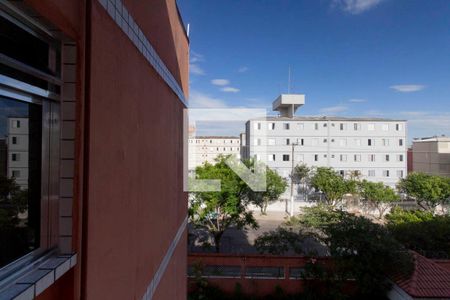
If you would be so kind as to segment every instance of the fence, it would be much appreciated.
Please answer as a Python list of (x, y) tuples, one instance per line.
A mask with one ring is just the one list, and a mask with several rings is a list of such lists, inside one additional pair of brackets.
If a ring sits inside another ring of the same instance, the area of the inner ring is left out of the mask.
[(265, 296), (274, 293), (276, 287), (281, 288), (286, 294), (296, 294), (302, 292), (304, 285), (303, 274), (305, 265), (309, 262), (328, 264), (332, 261), (325, 257), (314, 259), (307, 257), (293, 257), (261, 255), (247, 255), (243, 256), (239, 255), (223, 254), (190, 254), (188, 257), (188, 272), (189, 282), (193, 282), (197, 272), (210, 283), (218, 287), (226, 293), (232, 293), (235, 289), (237, 283), (241, 286), (242, 292), (256, 296)]

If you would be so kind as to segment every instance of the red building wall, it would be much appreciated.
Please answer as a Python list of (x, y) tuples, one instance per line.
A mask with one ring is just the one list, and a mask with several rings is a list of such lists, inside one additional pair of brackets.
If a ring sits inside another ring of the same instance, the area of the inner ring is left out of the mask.
[[(75, 148), (76, 162), (74, 192), (73, 251), (78, 253), (78, 262), (75, 268), (66, 274), (42, 294), (38, 299), (141, 299), (167, 252), (186, 216), (187, 196), (182, 190), (183, 144), (183, 104), (109, 15), (97, 0), (87, 1), (65, 0), (27, 0), (28, 4), (52, 24), (77, 43), (78, 54), (77, 65), (76, 143)], [(127, 1), (123, 2), (180, 86), (187, 99), (188, 93), (188, 40), (178, 14), (175, 0)], [(184, 232), (160, 281), (153, 299), (184, 299), (186, 295), (186, 240)]]
[(413, 153), (412, 148), (408, 148), (407, 153), (407, 172), (408, 174), (414, 171), (413, 168)]
[[(332, 266), (333, 263), (330, 257), (319, 257), (315, 258), (300, 256), (249, 255), (235, 255), (231, 254), (201, 253), (195, 254), (191, 253), (188, 257), (188, 265), (194, 267), (219, 266), (240, 266), (240, 276), (235, 276), (238, 278), (232, 278), (224, 276), (208, 277), (206, 279), (208, 283), (231, 295), (236, 291), (236, 286), (239, 285), (242, 293), (256, 297), (264, 297), (275, 294), (277, 288), (281, 288), (284, 293), (292, 295), (298, 294), (304, 292), (306, 284), (305, 280), (300, 278), (292, 278), (290, 274), (290, 268), (303, 268), (309, 263), (319, 264), (325, 266)], [(248, 267), (275, 267), (283, 269), (284, 278), (251, 278), (246, 276)], [(355, 292), (355, 286), (353, 281), (347, 281), (343, 287), (343, 291), (349, 295)], [(189, 290), (192, 291), (196, 288), (196, 278), (189, 278)]]

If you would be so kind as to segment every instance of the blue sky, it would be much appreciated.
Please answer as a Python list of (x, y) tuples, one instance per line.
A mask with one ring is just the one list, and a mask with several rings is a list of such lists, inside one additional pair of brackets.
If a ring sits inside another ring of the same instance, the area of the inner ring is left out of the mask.
[(371, 116), (409, 119), (409, 138), (445, 134), (450, 135), (450, 0), (310, 0), (306, 1), (294, 0), (177, 0), (185, 23), (190, 23), (191, 60), (190, 85), (190, 102), (192, 107), (265, 107), (270, 109), (271, 103), (281, 92), (287, 92), (289, 65), (291, 69), (291, 93), (306, 93), (306, 104), (296, 114), (303, 115)]

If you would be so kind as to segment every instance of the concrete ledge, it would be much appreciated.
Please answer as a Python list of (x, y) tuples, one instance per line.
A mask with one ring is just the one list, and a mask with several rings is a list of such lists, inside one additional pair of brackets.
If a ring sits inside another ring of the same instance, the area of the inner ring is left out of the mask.
[(65, 255), (52, 256), (44, 260), (35, 266), (28, 272), (19, 278), (7, 287), (0, 291), (0, 299), (23, 300), (33, 299), (54, 283), (58, 279), (75, 265), (77, 260), (77, 253)]

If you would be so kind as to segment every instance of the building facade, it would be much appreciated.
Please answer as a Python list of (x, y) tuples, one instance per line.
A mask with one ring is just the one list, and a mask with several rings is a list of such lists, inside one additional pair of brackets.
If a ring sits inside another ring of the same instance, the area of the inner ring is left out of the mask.
[[(348, 176), (352, 172), (356, 171), (360, 174), (360, 178), (376, 182), (381, 182), (392, 187), (402, 178), (406, 176), (406, 122), (402, 120), (380, 119), (376, 118), (332, 117), (308, 117), (296, 116), (290, 111), (280, 116), (249, 120), (246, 124), (246, 140), (247, 150), (246, 157), (252, 157), (264, 162), (288, 180), (293, 166), (304, 163), (310, 167), (331, 167), (344, 176)], [(282, 98), (278, 103), (274, 102), (274, 110), (282, 111), (279, 106), (285, 105), (295, 110), (290, 101)]]
[(192, 171), (198, 166), (202, 165), (206, 162), (213, 164), (215, 163), (215, 159), (220, 155), (226, 156), (229, 155), (233, 155), (240, 160), (241, 142), (239, 137), (229, 136), (199, 136), (197, 137), (190, 137), (188, 141), (188, 145), (189, 151), (188, 155), (189, 157), (189, 162), (188, 169)]
[(15, 178), (15, 181), (21, 188), (26, 189), (28, 186), (28, 168), (29, 164), (28, 159), (29, 145), (29, 122), (28, 118), (13, 117), (9, 117), (7, 124), (8, 125), (6, 138), (7, 144), (7, 176)]
[(412, 170), (415, 172), (422, 172), (433, 175), (445, 176), (450, 177), (450, 137), (440, 136), (442, 137), (433, 137), (413, 140), (412, 149)]
[[(189, 75), (189, 40), (175, 0), (132, 1), (128, 0), (27, 0), (23, 1), (0, 1), (0, 156), (1, 177), (0, 222), (10, 226), (0, 226), (0, 299), (186, 299), (186, 257), (187, 193), (183, 191), (183, 110), (187, 107)], [(26, 180), (21, 183), (22, 173), (28, 168), (27, 192), (19, 191), (12, 182), (25, 186)], [(24, 126), (27, 117), (29, 126)]]

